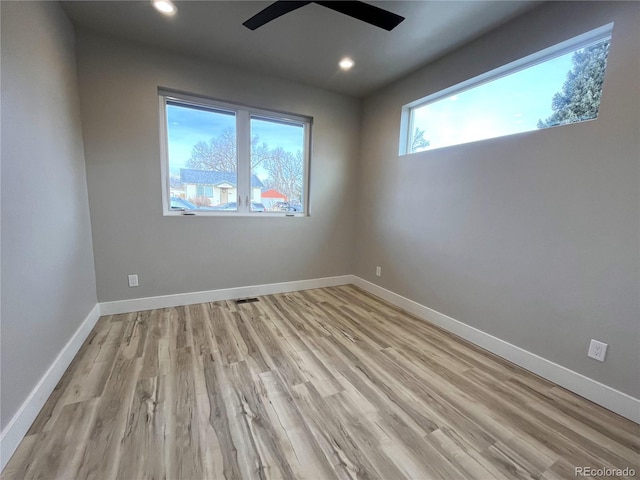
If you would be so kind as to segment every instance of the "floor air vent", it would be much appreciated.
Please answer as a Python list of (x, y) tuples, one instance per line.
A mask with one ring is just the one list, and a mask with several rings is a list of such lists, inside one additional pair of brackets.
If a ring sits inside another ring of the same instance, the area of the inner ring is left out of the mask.
[(257, 302), (259, 301), (259, 299), (254, 297), (255, 298), (251, 298), (239, 299), (234, 302), (237, 304), (241, 304)]

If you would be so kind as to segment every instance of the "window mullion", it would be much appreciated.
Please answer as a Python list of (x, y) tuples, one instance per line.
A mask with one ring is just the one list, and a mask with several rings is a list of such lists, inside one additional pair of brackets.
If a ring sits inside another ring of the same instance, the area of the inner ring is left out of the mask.
[(250, 120), (249, 112), (244, 110), (238, 110), (236, 115), (237, 127), (237, 157), (238, 155), (237, 171), (238, 213), (246, 213), (250, 212), (249, 204), (250, 200), (250, 158), (251, 154), (250, 147), (251, 143)]

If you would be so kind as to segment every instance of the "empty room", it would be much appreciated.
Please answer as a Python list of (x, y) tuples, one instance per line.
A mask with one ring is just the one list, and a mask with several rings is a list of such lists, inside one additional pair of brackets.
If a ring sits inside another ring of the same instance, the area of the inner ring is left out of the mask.
[(417, 479), (537, 479), (640, 478), (640, 3), (633, 1), (165, 1), (0, 1), (1, 170), (0, 477), (5, 480)]

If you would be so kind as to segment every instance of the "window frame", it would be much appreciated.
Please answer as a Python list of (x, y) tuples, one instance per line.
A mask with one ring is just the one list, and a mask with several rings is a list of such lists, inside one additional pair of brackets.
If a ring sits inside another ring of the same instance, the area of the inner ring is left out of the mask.
[[(162, 188), (162, 202), (163, 216), (254, 217), (309, 217), (309, 192), (313, 117), (266, 109), (211, 98), (158, 87), (159, 109), (160, 149)], [(169, 151), (167, 121), (167, 101), (189, 106), (234, 113), (236, 122), (237, 186), (236, 190), (238, 197), (234, 199), (238, 206), (237, 211), (232, 211), (171, 209)], [(304, 130), (303, 173), (303, 210), (299, 212), (268, 212), (252, 211), (250, 207), (251, 202), (251, 131), (250, 124), (252, 116), (302, 126)], [(245, 203), (242, 199), (249, 199)]]
[[(401, 115), (399, 149), (399, 156), (409, 155), (486, 140), (489, 138), (439, 147), (435, 147), (417, 152), (410, 152), (411, 135), (414, 130), (413, 111), (417, 109), (454, 95), (459, 94), (479, 86), (548, 61), (573, 51), (585, 48), (607, 39), (611, 41), (614, 23), (612, 22), (574, 37), (504, 65), (411, 102), (403, 106), (401, 110)], [(513, 134), (506, 134), (495, 137), (489, 137), (493, 139), (500, 138)]]

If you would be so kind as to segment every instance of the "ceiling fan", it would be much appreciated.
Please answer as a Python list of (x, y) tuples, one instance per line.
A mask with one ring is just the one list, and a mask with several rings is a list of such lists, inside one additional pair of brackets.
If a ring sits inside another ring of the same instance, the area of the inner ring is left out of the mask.
[(242, 24), (251, 30), (254, 30), (279, 17), (290, 12), (312, 3), (320, 5), (370, 24), (389, 31), (393, 29), (404, 20), (404, 17), (391, 12), (360, 1), (297, 1), (279, 0), (267, 7)]

